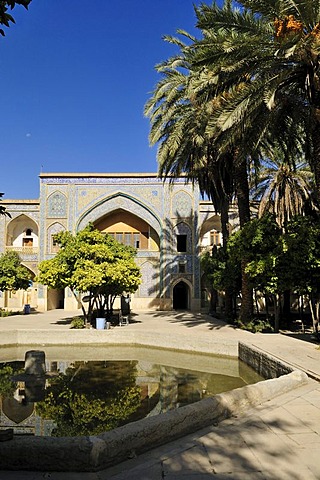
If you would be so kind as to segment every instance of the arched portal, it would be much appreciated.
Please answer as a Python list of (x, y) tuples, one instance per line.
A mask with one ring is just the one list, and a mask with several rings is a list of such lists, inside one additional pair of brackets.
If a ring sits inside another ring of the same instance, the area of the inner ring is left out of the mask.
[(64, 289), (48, 289), (47, 300), (47, 310), (59, 309), (63, 309), (64, 307)]
[(31, 253), (37, 252), (38, 246), (38, 227), (35, 221), (31, 218), (24, 214), (22, 214), (11, 220), (7, 227), (6, 250), (14, 250), (21, 254), (22, 253)]
[(18, 311), (23, 309), (25, 304), (29, 304), (34, 309), (37, 305), (37, 284), (33, 282), (34, 280), (35, 274), (27, 264), (21, 263), (21, 264), (28, 272), (28, 278), (30, 281), (29, 287), (25, 290), (20, 289), (15, 291), (4, 291), (3, 296), (3, 307)]
[(183, 281), (181, 281), (175, 285), (173, 289), (173, 309), (176, 310), (185, 310), (189, 309), (189, 305), (190, 291), (188, 285)]
[(94, 226), (99, 230), (107, 233), (112, 236), (121, 243), (132, 246), (138, 250), (160, 251), (160, 239), (156, 231), (143, 219), (130, 212), (123, 209), (116, 209), (94, 222)]

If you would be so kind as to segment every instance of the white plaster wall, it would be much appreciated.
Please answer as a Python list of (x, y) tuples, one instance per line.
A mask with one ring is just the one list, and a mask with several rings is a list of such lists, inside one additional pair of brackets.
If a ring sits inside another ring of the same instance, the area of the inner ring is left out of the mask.
[(13, 239), (13, 246), (18, 247), (22, 247), (23, 245), (23, 238), (32, 238), (33, 240), (33, 247), (38, 247), (39, 243), (38, 242), (38, 237), (32, 230), (31, 235), (32, 236), (26, 236), (25, 232), (20, 233), (17, 237)]

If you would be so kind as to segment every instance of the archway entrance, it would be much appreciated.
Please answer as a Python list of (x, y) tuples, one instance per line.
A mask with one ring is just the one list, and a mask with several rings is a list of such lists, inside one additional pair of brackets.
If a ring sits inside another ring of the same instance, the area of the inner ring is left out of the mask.
[(173, 289), (173, 309), (176, 310), (184, 310), (189, 309), (189, 288), (188, 286), (185, 282), (181, 281), (175, 285)]
[(47, 310), (58, 309), (63, 309), (64, 307), (64, 289), (48, 289), (47, 302)]

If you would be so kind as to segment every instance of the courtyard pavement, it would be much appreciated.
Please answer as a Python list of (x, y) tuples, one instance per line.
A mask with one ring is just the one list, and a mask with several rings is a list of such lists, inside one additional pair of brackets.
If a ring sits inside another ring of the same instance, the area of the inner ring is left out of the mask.
[[(206, 480), (210, 478), (218, 480), (261, 480), (309, 480), (320, 479), (320, 350), (310, 334), (288, 334), (254, 334), (237, 329), (207, 315), (193, 314), (186, 312), (140, 312), (136, 315), (132, 314), (132, 321), (127, 327), (115, 327), (121, 336), (121, 329), (139, 331), (162, 332), (184, 340), (189, 336), (207, 339), (210, 335), (216, 341), (240, 341), (253, 346), (306, 372), (310, 378), (308, 383), (246, 412), (150, 451), (137, 457), (132, 452), (132, 458), (118, 465), (96, 473), (62, 472), (20, 472), (0, 471), (0, 480), (36, 480), (48, 478), (55, 480), (127, 480)], [(34, 330), (35, 337), (40, 330), (67, 331), (70, 327), (70, 318), (82, 312), (66, 312), (61, 310), (13, 316), (0, 319), (0, 332), (14, 330)]]

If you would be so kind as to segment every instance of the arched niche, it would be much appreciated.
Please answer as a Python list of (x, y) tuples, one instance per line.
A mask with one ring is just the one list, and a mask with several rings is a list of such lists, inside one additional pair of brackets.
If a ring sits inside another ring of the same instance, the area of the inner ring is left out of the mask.
[(47, 252), (51, 254), (57, 253), (58, 249), (59, 251), (59, 246), (55, 240), (54, 236), (58, 233), (65, 231), (66, 229), (62, 224), (58, 222), (53, 222), (47, 229)]
[(77, 231), (82, 230), (89, 223), (93, 223), (96, 225), (99, 220), (114, 212), (121, 210), (125, 212), (130, 213), (143, 220), (151, 227), (152, 227), (160, 239), (161, 236), (162, 222), (155, 212), (151, 210), (140, 202), (140, 201), (131, 196), (120, 192), (113, 195), (102, 200), (94, 206), (92, 207), (79, 218), (77, 225)]
[(49, 195), (47, 199), (47, 217), (50, 218), (66, 218), (67, 216), (67, 199), (65, 195), (59, 191), (56, 191)]
[(141, 284), (139, 288), (139, 297), (143, 297), (154, 298), (158, 296), (159, 292), (159, 272), (153, 263), (147, 261), (142, 264), (140, 268), (141, 270), (142, 280)]
[(38, 247), (38, 226), (36, 222), (31, 218), (25, 214), (21, 214), (15, 218), (10, 221), (7, 227), (7, 235), (6, 246), (13, 246), (18, 248), (27, 247)]
[(193, 213), (193, 201), (192, 196), (185, 191), (181, 190), (176, 193), (172, 196), (171, 213), (171, 217), (182, 218), (188, 218), (192, 217)]
[(219, 247), (222, 243), (221, 224), (221, 220), (219, 215), (212, 215), (203, 222), (200, 229), (200, 244), (201, 248), (206, 248), (215, 245)]
[(113, 211), (94, 222), (94, 226), (99, 230), (111, 235), (118, 241), (127, 245), (130, 245), (138, 249), (143, 250), (159, 251), (160, 245), (160, 239), (157, 233), (152, 226), (151, 226), (142, 218), (128, 211), (118, 208), (117, 210)]

